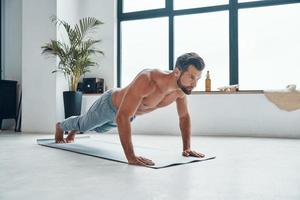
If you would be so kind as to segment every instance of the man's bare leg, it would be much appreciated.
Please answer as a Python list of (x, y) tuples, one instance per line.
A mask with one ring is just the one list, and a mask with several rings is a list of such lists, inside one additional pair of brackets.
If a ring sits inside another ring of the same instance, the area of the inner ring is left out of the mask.
[(65, 141), (63, 135), (64, 131), (63, 130), (60, 126), (60, 125), (59, 121), (58, 123), (56, 123), (55, 139), (55, 142), (58, 143), (65, 143)]
[(79, 131), (75, 130), (70, 131), (68, 133), (68, 135), (65, 140), (67, 143), (75, 142), (74, 141), (76, 133), (79, 133)]

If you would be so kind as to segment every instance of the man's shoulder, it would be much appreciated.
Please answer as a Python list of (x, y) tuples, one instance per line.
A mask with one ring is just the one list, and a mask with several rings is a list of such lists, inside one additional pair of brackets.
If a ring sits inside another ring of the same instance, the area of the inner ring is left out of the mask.
[(141, 74), (167, 74), (171, 72), (168, 71), (164, 71), (160, 69), (156, 68), (150, 68), (152, 69), (148, 68), (145, 68), (147, 69), (143, 69), (140, 73)]
[(164, 78), (167, 73), (168, 75), (168, 72), (165, 72), (159, 69), (144, 69), (138, 74), (133, 82), (133, 85), (140, 85), (137, 87), (142, 88), (148, 87), (147, 88), (147, 90), (153, 90), (160, 86), (159, 82), (161, 82), (162, 78)]
[(147, 82), (151, 81), (151, 72), (148, 70), (144, 70), (142, 71), (137, 75), (136, 80), (136, 81), (141, 82), (141, 81), (146, 83)]
[(145, 69), (141, 71), (137, 76), (137, 78), (144, 81), (145, 82), (153, 82), (151, 83), (155, 82), (156, 79), (160, 79), (162, 75), (163, 75), (166, 73), (161, 70), (157, 69)]
[(153, 81), (151, 73), (148, 71), (144, 71), (144, 70), (140, 72), (134, 80), (129, 86), (129, 88), (133, 89), (134, 91), (131, 92), (146, 94), (150, 93), (155, 87), (155, 83)]

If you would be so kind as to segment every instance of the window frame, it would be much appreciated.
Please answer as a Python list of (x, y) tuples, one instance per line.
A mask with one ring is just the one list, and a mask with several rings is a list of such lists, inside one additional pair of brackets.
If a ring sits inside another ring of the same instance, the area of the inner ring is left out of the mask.
[(229, 44), (229, 85), (239, 84), (239, 79), (238, 72), (239, 68), (238, 64), (239, 60), (238, 51), (238, 9), (244, 9), (262, 7), (300, 3), (300, 0), (264, 0), (247, 2), (243, 2), (239, 3), (238, 0), (229, 0), (228, 4), (222, 5), (213, 6), (182, 9), (174, 10), (174, 0), (165, 0), (165, 8), (154, 9), (148, 10), (123, 13), (123, 0), (118, 0), (117, 3), (117, 86), (121, 88), (121, 69), (122, 65), (121, 60), (122, 57), (121, 52), (121, 39), (122, 32), (121, 27), (121, 23), (125, 21), (143, 19), (147, 19), (161, 17), (168, 17), (169, 19), (168, 28), (169, 34), (169, 70), (173, 70), (174, 64), (174, 16), (175, 16), (204, 13), (223, 11), (229, 11), (229, 36), (228, 40)]

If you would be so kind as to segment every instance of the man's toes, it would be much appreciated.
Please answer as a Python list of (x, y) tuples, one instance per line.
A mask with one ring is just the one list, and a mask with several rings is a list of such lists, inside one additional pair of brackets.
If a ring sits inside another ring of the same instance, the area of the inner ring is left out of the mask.
[(65, 143), (65, 141), (63, 140), (56, 140), (56, 143)]
[(74, 142), (74, 139), (66, 139), (66, 143), (70, 143)]

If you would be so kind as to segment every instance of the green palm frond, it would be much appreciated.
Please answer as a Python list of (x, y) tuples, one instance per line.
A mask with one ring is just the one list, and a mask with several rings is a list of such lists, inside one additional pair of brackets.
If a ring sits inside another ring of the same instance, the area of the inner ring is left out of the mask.
[(73, 27), (68, 23), (62, 20), (57, 18), (56, 16), (52, 16), (51, 21), (57, 25), (63, 27), (68, 37), (68, 41), (64, 42), (53, 40), (41, 47), (42, 49), (42, 54), (47, 54), (59, 57), (59, 62), (56, 70), (53, 71), (53, 73), (62, 72), (68, 81), (71, 90), (76, 90), (77, 84), (81, 76), (87, 72), (89, 72), (89, 67), (96, 66), (99, 64), (92, 60), (91, 55), (96, 54), (100, 54), (104, 55), (104, 52), (98, 49), (95, 45), (100, 44), (101, 40), (88, 37), (89, 33), (90, 33), (104, 23), (100, 21), (95, 18), (91, 17), (84, 18), (79, 20), (79, 24), (77, 24)]
[(71, 26), (70, 24), (63, 20), (61, 20), (55, 16), (51, 16), (50, 18), (52, 23), (56, 24), (56, 25), (60, 26), (62, 25), (68, 36), (69, 42), (70, 44), (72, 41), (76, 41), (77, 43), (77, 34)]
[(104, 55), (104, 52), (96, 49), (90, 49), (88, 50), (87, 50), (89, 54), (98, 54), (96, 53)]
[(101, 42), (101, 40), (95, 40), (89, 39), (87, 40), (82, 42), (82, 46), (84, 49), (88, 49), (97, 44)]
[(60, 61), (62, 64), (65, 63), (66, 59), (66, 54), (67, 50), (65, 46), (65, 45), (58, 41), (53, 40), (52, 39), (50, 43), (46, 43), (45, 45), (41, 47), (42, 49), (42, 54), (45, 54), (57, 56), (59, 57)]
[(79, 24), (76, 24), (74, 27), (74, 31), (76, 32), (77, 36), (79, 36), (81, 40), (85, 39), (85, 36), (90, 32), (95, 29), (99, 26), (103, 24), (104, 23), (100, 21), (93, 17), (88, 17), (79, 20)]
[(89, 54), (100, 54), (104, 55), (104, 52), (100, 50), (99, 50), (96, 48), (95, 47), (96, 44), (101, 42), (101, 40), (88, 40), (83, 42), (82, 41), (81, 49), (82, 47), (81, 52), (83, 52)]

